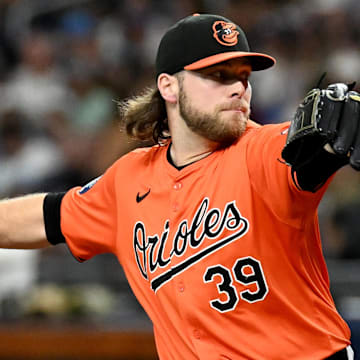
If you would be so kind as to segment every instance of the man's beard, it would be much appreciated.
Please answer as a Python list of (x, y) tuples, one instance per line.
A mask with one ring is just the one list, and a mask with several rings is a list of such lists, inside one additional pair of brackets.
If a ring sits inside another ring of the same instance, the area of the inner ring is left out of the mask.
[(180, 87), (179, 102), (179, 108), (180, 114), (189, 128), (195, 133), (207, 139), (219, 144), (219, 147), (225, 147), (230, 145), (233, 143), (242, 135), (246, 128), (248, 117), (244, 118), (244, 113), (238, 113), (234, 111), (228, 112), (226, 119), (222, 118), (224, 111), (241, 107), (238, 100), (237, 100), (227, 106), (221, 105), (216, 106), (212, 113), (203, 112), (195, 108), (190, 102), (184, 91)]

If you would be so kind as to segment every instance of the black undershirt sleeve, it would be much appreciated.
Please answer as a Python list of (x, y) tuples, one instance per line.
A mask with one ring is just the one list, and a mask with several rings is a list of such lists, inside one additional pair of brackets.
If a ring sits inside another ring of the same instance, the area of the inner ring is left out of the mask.
[(45, 228), (47, 239), (53, 246), (60, 243), (65, 243), (65, 239), (61, 231), (60, 220), (60, 210), (61, 202), (66, 192), (61, 192), (59, 193), (51, 193), (47, 194), (44, 200), (43, 205), (43, 213)]
[(295, 184), (300, 188), (307, 191), (315, 192), (324, 185), (331, 175), (332, 175), (339, 169), (345, 165), (348, 164), (349, 160), (346, 156), (341, 156), (334, 154), (332, 154), (327, 151), (322, 149), (311, 161), (307, 163), (296, 169), (292, 169), (296, 174), (296, 179), (294, 179)]

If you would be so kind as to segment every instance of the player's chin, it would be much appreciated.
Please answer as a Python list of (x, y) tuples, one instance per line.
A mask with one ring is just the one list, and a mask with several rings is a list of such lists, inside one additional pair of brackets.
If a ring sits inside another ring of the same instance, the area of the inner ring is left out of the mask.
[(217, 130), (210, 134), (208, 134), (208, 138), (213, 141), (218, 143), (218, 148), (224, 148), (229, 146), (238, 141), (241, 136), (244, 132), (246, 127), (246, 118), (242, 121), (236, 120), (238, 121), (227, 122), (218, 127)]
[(239, 137), (245, 129), (247, 124), (248, 118), (246, 114), (241, 112), (241, 113), (234, 112), (227, 114), (223, 114), (222, 120), (222, 124), (225, 130), (225, 132), (233, 133), (235, 137)]

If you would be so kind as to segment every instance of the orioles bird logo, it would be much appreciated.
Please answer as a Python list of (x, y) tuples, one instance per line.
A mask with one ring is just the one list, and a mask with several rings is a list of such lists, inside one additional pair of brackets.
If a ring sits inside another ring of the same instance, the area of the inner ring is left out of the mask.
[(233, 46), (237, 44), (238, 42), (238, 37), (239, 33), (236, 29), (236, 25), (235, 24), (223, 21), (216, 21), (213, 25), (213, 35), (216, 40), (221, 44), (227, 46)]

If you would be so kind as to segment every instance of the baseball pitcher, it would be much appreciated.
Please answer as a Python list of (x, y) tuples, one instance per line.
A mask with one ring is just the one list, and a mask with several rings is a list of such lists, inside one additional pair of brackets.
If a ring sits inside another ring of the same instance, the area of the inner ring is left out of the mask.
[(78, 261), (83, 262), (98, 254), (109, 252), (115, 254), (124, 270), (132, 290), (152, 321), (160, 360), (246, 360), (290, 360), (353, 359), (349, 328), (336, 309), (329, 288), (329, 278), (321, 247), (317, 214), (317, 207), (337, 169), (349, 164), (356, 170), (360, 170), (359, 94), (346, 84), (334, 84), (325, 89), (313, 88), (299, 106), (291, 122), (261, 126), (249, 119), (252, 91), (249, 79), (252, 72), (272, 67), (276, 60), (267, 54), (251, 52), (243, 30), (230, 20), (217, 15), (195, 14), (179, 21), (165, 33), (159, 46), (156, 61), (156, 86), (135, 97), (118, 104), (127, 134), (139, 139), (156, 141), (154, 146), (135, 150), (120, 158), (100, 177), (83, 187), (76, 187), (64, 193), (37, 194), (0, 202), (0, 246), (11, 248), (36, 248), (65, 243)]

